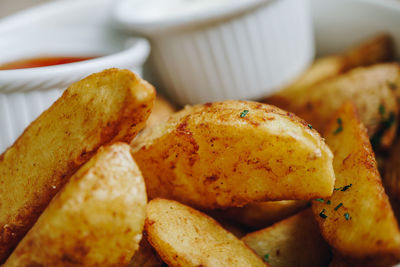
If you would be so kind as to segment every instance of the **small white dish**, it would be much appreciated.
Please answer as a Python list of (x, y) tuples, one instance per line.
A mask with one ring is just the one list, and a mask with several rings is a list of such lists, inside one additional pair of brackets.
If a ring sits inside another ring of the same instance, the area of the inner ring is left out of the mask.
[(108, 68), (114, 67), (131, 69), (138, 74), (142, 74), (142, 65), (148, 56), (150, 49), (148, 41), (141, 38), (133, 38), (115, 30), (111, 25), (110, 10), (113, 0), (63, 0), (49, 3), (30, 9), (0, 20), (0, 50), (8, 53), (0, 53), (0, 64), (27, 58), (46, 56), (70, 56), (74, 57), (99, 56), (93, 59), (69, 64), (35, 68), (8, 70), (0, 70), (0, 152), (9, 147), (28, 125), (32, 121), (55, 101), (70, 84), (90, 74)]
[[(144, 15), (136, 16), (144, 7), (149, 8), (152, 1), (157, 5), (157, 0), (121, 0), (112, 13), (116, 23), (126, 30), (147, 37), (152, 45), (152, 53), (150, 59), (150, 65), (153, 75), (149, 80), (167, 93), (171, 99), (181, 105), (228, 99), (257, 99), (271, 94), (289, 82), (302, 72), (312, 62), (314, 55), (314, 46), (311, 17), (308, 0), (276, 0), (216, 1), (208, 8), (199, 8), (198, 12), (191, 10), (183, 12), (176, 11), (174, 16), (150, 16), (148, 20)], [(159, 13), (158, 6), (154, 5), (152, 12)], [(170, 0), (165, 3), (184, 2), (177, 0)]]

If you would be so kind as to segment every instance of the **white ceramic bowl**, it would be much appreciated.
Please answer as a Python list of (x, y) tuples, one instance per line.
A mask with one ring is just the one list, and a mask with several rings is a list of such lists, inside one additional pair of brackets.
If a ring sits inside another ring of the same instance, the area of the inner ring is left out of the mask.
[(127, 68), (141, 74), (142, 66), (148, 55), (150, 48), (148, 42), (144, 39), (130, 37), (118, 32), (111, 26), (109, 13), (113, 0), (69, 0), (49, 3), (11, 16), (0, 21), (0, 51), (7, 51), (7, 53), (0, 53), (0, 64), (24, 58), (43, 56), (102, 56), (94, 59), (75, 63), (47, 67), (11, 70), (0, 70), (0, 152), (13, 143), (30, 122), (51, 105), (61, 94), (68, 85), (90, 74), (110, 67)]
[(150, 60), (153, 76), (149, 78), (159, 88), (166, 91), (172, 100), (182, 105), (227, 99), (257, 99), (271, 94), (292, 80), (309, 65), (314, 56), (314, 47), (311, 18), (308, 0), (262, 0), (228, 1), (223, 5), (219, 5), (212, 9), (192, 14), (156, 20), (141, 20), (136, 18), (133, 8), (131, 13), (127, 11), (127, 1), (134, 7), (135, 3), (143, 0), (125, 0), (120, 2), (114, 11), (114, 17), (118, 24), (128, 31), (145, 36), (149, 39), (152, 45), (152, 51)]

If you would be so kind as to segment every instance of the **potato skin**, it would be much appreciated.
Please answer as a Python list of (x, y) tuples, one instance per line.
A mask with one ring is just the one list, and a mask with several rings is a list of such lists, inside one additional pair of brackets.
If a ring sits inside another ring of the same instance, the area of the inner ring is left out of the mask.
[(269, 266), (241, 241), (221, 227), (216, 221), (204, 214), (196, 210), (172, 200), (160, 199), (154, 199), (148, 203), (146, 214), (145, 229), (150, 243), (156, 250), (160, 256), (169, 266), (174, 267), (182, 266), (189, 267), (202, 266), (206, 267), (229, 266)]
[(400, 232), (389, 201), (382, 184), (373, 152), (365, 128), (359, 119), (355, 108), (351, 103), (347, 103), (338, 112), (328, 124), (325, 134), (327, 143), (335, 154), (333, 163), (336, 177), (335, 190), (330, 200), (330, 206), (325, 202), (312, 201), (312, 207), (314, 215), (318, 222), (323, 236), (335, 251), (342, 256), (360, 260), (372, 260), (376, 262), (395, 263), (400, 259)]
[(271, 226), (255, 232), (249, 233), (241, 239), (260, 256), (269, 255), (269, 263), (275, 267), (290, 267), (295, 266), (299, 267), (320, 266), (327, 266), (330, 260), (331, 252), (329, 247), (319, 232), (318, 226), (313, 216), (311, 209), (307, 209), (275, 224)]
[(142, 128), (152, 108), (155, 92), (153, 87), (128, 70), (110, 69), (90, 76), (71, 85), (57, 101), (34, 121), (8, 150), (0, 156), (0, 262), (6, 258), (17, 243), (35, 222), (52, 198), (67, 181), (72, 174), (95, 153), (100, 146), (118, 141), (130, 141)]
[(8, 259), (4, 266), (122, 266), (127, 264), (137, 249), (142, 235), (147, 200), (144, 181), (138, 168), (131, 156), (129, 145), (118, 143), (111, 146), (99, 149), (98, 153), (76, 173), (58, 194), (54, 198)]
[[(255, 201), (293, 199), (309, 199), (331, 195), (334, 182), (331, 152), (315, 130), (310, 129), (306, 123), (292, 114), (272, 106), (255, 102), (237, 101), (225, 101), (188, 107), (172, 116), (168, 122), (153, 130), (152, 135), (138, 137), (133, 144), (133, 156), (140, 167), (145, 178), (149, 198), (160, 197), (174, 199), (186, 204), (205, 209), (240, 206)], [(241, 115), (244, 110), (249, 111), (245, 116)]]

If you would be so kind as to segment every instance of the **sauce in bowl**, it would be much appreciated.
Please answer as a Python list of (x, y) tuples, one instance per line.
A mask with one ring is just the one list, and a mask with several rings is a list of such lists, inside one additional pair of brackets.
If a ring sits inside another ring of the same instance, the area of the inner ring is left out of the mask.
[(0, 65), (0, 70), (7, 70), (18, 69), (33, 68), (51, 66), (72, 63), (87, 60), (92, 59), (97, 57), (34, 57), (36, 58), (31, 58), (23, 59), (11, 62), (10, 62)]

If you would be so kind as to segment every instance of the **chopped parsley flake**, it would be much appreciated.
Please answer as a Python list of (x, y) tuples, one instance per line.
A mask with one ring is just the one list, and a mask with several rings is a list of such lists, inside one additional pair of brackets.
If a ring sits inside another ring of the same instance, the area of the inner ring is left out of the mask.
[(331, 204), (331, 200), (327, 200), (326, 204), (330, 205)]
[(338, 126), (336, 130), (333, 132), (335, 135), (343, 131), (342, 119), (340, 118), (338, 118), (337, 121)]
[(382, 139), (386, 132), (392, 127), (395, 122), (395, 115), (392, 111), (387, 118), (382, 120), (381, 122), (381, 126), (380, 128), (371, 139), (371, 143), (374, 149), (377, 149), (380, 145)]
[(243, 110), (240, 115), (241, 118), (245, 117), (248, 113), (250, 111), (248, 110)]
[(338, 190), (342, 191), (345, 191), (349, 189), (352, 185), (353, 184), (350, 184), (343, 187), (335, 188), (333, 189), (336, 191), (340, 191)]
[(263, 259), (265, 262), (269, 262), (269, 257), (270, 255), (269, 254), (265, 254), (263, 258)]
[(383, 115), (385, 114), (385, 106), (381, 104), (378, 109), (380, 114)]
[(311, 129), (313, 129), (313, 126), (310, 124), (308, 124), (308, 127)]
[(353, 184), (351, 184), (344, 186), (341, 190), (341, 191), (345, 191), (349, 189), (352, 185)]
[(346, 220), (350, 220), (351, 218), (349, 214), (349, 213), (346, 212), (344, 215), (344, 216)]
[(319, 215), (322, 219), (326, 219), (328, 217), (325, 213), (326, 210), (324, 208), (319, 214)]
[(339, 203), (334, 209), (336, 212), (342, 205), (343, 207), (343, 203)]
[(323, 204), (324, 200), (325, 199), (320, 198), (316, 198), (318, 199), (315, 199), (315, 201), (322, 202)]

